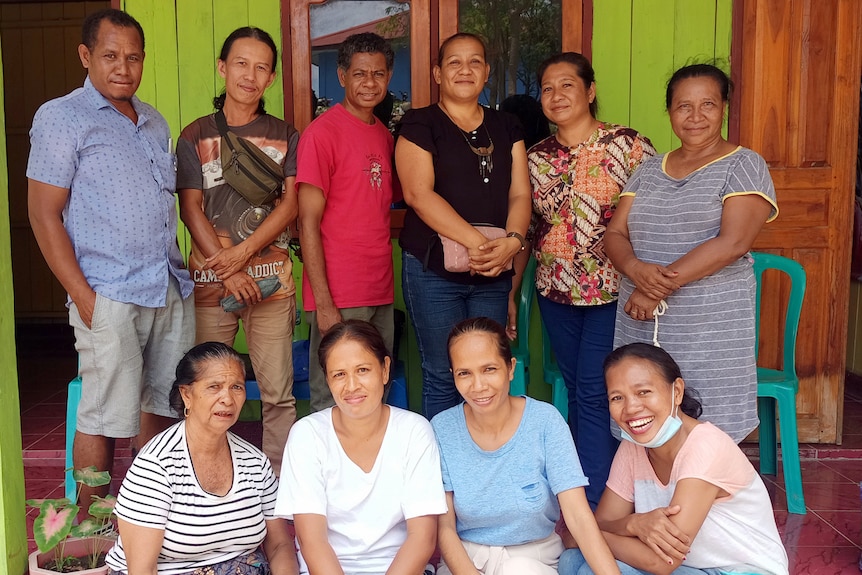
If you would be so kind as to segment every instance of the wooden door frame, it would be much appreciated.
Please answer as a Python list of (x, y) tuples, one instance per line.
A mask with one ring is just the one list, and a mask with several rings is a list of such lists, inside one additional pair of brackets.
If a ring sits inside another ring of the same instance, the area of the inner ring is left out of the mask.
[[(311, 61), (310, 6), (324, 3), (328, 0), (281, 0), (282, 66), (282, 76), (284, 99), (284, 117), (301, 131), (311, 122)], [(415, 107), (427, 106), (437, 99), (437, 88), (431, 77), (432, 60), (437, 58), (432, 52), (432, 46), (439, 46), (442, 40), (458, 32), (458, 0), (410, 0), (411, 104)], [(562, 50), (582, 53), (590, 59), (591, 51), (593, 0), (562, 0)]]

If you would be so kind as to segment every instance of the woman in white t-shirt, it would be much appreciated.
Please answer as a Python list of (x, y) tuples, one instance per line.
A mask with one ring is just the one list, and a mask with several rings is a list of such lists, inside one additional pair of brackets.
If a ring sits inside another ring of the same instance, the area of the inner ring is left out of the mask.
[(315, 575), (365, 574), (414, 575), (422, 572), (436, 546), (437, 516), (446, 512), (437, 445), (430, 425), (422, 416), (383, 404), (384, 384), (389, 381), (390, 359), (381, 335), (369, 322), (349, 319), (332, 327), (321, 340), (318, 355), (336, 406), (301, 418), (291, 430), (285, 449), (283, 469), (276, 504), (276, 515), (293, 518), (300, 555), (300, 572)]
[[(617, 348), (606, 358), (604, 366), (611, 416), (619, 426), (624, 440), (615, 456), (606, 489), (596, 511), (596, 519), (624, 575), (654, 574), (659, 575), (714, 575), (733, 574), (788, 575), (788, 560), (776, 527), (770, 500), (761, 478), (732, 439), (714, 425), (697, 421), (701, 411), (700, 402), (687, 392), (677, 364), (665, 350), (648, 344), (636, 343)], [(592, 573), (578, 549), (565, 551), (558, 566), (560, 575), (588, 575)]]

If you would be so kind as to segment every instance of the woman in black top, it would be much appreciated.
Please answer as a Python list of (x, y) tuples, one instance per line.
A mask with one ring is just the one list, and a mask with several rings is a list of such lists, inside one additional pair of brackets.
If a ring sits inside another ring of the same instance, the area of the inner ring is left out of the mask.
[[(397, 169), (408, 208), (399, 242), (403, 250), (403, 294), (416, 333), (423, 369), (423, 410), (426, 418), (461, 402), (449, 371), (446, 341), (450, 329), (464, 318), (488, 316), (505, 325), (514, 325), (514, 304), (511, 266), (515, 256), (525, 249), (524, 235), (530, 220), (531, 199), (523, 132), (515, 117), (479, 105), (478, 99), (490, 74), (483, 41), (475, 35), (459, 32), (442, 43), (433, 75), (440, 88), (440, 101), (436, 105), (409, 111), (402, 120), (395, 152)], [(465, 247), (469, 255), (469, 270), (465, 272), (446, 271), (440, 237), (445, 235)], [(480, 230), (484, 225), (502, 228), (504, 237), (489, 241)]]

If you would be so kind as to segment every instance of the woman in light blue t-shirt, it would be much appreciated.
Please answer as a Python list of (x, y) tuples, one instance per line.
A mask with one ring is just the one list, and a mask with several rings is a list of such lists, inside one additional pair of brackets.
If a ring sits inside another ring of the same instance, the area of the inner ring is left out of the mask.
[(484, 574), (554, 575), (563, 545), (555, 530), (561, 511), (568, 527), (596, 573), (619, 574), (617, 566), (598, 528), (586, 499), (584, 488), (588, 481), (584, 475), (567, 424), (551, 405), (525, 397), (511, 397), (508, 392), (515, 366), (504, 327), (489, 318), (473, 318), (458, 323), (449, 335), (448, 348), (455, 385), (465, 402), (440, 413), (432, 421), (440, 450), (442, 473), (449, 511), (439, 519), (438, 544), (443, 556), (437, 574)]

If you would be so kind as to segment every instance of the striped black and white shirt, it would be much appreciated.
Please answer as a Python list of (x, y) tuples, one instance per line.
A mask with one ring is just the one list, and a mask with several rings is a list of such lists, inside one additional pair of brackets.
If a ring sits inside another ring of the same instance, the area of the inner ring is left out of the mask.
[[(222, 497), (208, 493), (200, 485), (193, 470), (185, 435), (185, 422), (180, 422), (153, 438), (136, 457), (121, 485), (115, 510), (118, 517), (133, 524), (165, 531), (163, 545), (158, 557), (158, 574), (173, 575), (222, 562), (250, 552), (261, 544), (266, 534), (265, 520), (275, 519), (273, 514), (277, 488), (277, 480), (265, 455), (252, 445), (231, 433), (227, 434), (233, 462), (234, 480), (229, 492)], [(121, 537), (106, 558), (107, 565), (114, 570), (127, 573), (127, 566)]]

